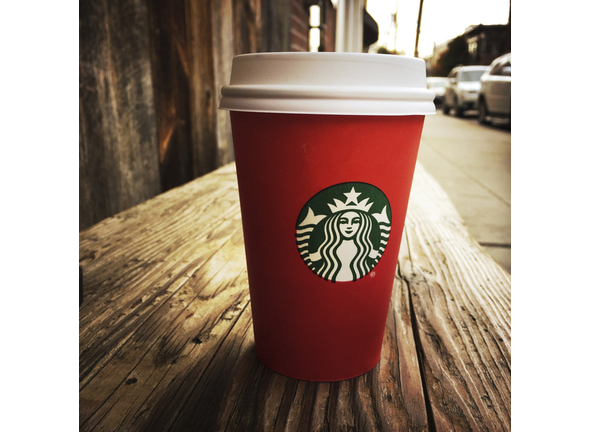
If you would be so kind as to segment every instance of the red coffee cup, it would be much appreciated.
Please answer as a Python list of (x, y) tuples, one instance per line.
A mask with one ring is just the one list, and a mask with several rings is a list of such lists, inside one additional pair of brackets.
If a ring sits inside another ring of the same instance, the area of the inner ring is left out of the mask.
[(256, 350), (258, 358), (274, 371), (295, 378), (314, 381), (343, 380), (363, 374), (375, 366), (379, 361), (401, 238), (424, 117), (435, 112), (432, 93), (426, 89), (425, 66), (423, 60), (396, 56), (331, 53), (269, 53), (238, 56), (234, 59), (230, 85), (223, 88), (220, 108), (230, 110), (242, 216)]

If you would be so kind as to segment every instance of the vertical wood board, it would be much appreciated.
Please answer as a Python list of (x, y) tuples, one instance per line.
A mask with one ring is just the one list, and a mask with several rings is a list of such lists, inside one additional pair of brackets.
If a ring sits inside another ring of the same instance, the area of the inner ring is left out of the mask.
[(157, 145), (148, 41), (147, 12), (144, 2), (136, 0), (128, 0), (117, 3), (92, 0), (80, 5), (80, 38), (79, 93), (80, 115), (79, 191), (80, 229), (86, 228), (104, 218), (120, 212), (153, 196), (160, 192)]

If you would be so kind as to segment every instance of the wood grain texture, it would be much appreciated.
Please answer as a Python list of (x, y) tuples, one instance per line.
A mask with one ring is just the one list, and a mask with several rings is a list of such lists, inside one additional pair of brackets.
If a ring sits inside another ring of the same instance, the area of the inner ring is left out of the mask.
[(187, 37), (187, 56), (189, 64), (190, 101), (191, 105), (191, 125), (193, 149), (192, 155), (193, 159), (193, 170), (198, 175), (202, 175), (213, 170), (217, 167), (216, 162), (216, 114), (215, 95), (216, 89), (214, 71), (214, 53), (212, 43), (202, 43), (212, 39), (211, 1), (185, 1)]
[(291, 27), (290, 22), (290, 0), (260, 0), (261, 10), (261, 52), (284, 52), (291, 51), (290, 44), (290, 31)]
[(229, 111), (217, 109), (221, 100), (221, 88), (230, 82), (232, 63), (234, 55), (233, 4), (232, 0), (216, 0), (212, 2), (212, 38), (214, 67), (215, 87), (214, 97), (215, 105), (217, 143), (216, 152), (216, 168), (224, 165), (234, 160), (234, 154)]
[(80, 4), (79, 73), (79, 136), (79, 223), (81, 230), (109, 216), (118, 213), (160, 193), (160, 188), (157, 145), (148, 41), (148, 29), (147, 12), (144, 2), (139, 0), (125, 0), (118, 2), (90, 0)]
[(428, 400), (431, 407), (434, 425), (437, 430), (472, 431), (510, 431), (511, 407), (510, 400), (511, 366), (510, 343), (511, 339), (510, 312), (510, 275), (482, 250), (476, 241), (470, 237), (461, 218), (439, 185), (418, 164), (406, 222), (406, 245), (399, 258), (399, 272), (410, 290), (418, 344)]
[(190, 90), (193, 170), (198, 176), (203, 175), (234, 160), (229, 113), (218, 109), (222, 85), (229, 84), (234, 47), (233, 13), (231, 0), (215, 1), (208, 0), (204, 1), (185, 1), (187, 37), (187, 46)]
[[(418, 167), (407, 223), (407, 239), (401, 253), (399, 273), (394, 285), (380, 363), (368, 373), (354, 379), (330, 383), (298, 381), (272, 372), (258, 361), (255, 354), (235, 171), (232, 164), (105, 220), (80, 234), (80, 264), (84, 271), (85, 300), (80, 309), (80, 431), (169, 431), (199, 430), (308, 431), (333, 430), (368, 431), (501, 430), (507, 418), (509, 374), (502, 365), (509, 360), (508, 276), (475, 246), (435, 182)], [(427, 227), (444, 223), (453, 226), (432, 232)], [(433, 211), (422, 214), (428, 205)]]
[[(156, 195), (214, 170), (234, 159), (228, 112), (218, 110), (221, 87), (229, 82), (233, 55), (261, 51), (262, 35), (261, 0), (189, 0), (166, 2), (154, 0), (125, 0), (116, 2), (89, 0), (80, 5), (80, 37), (79, 160), (80, 166), (79, 187), (79, 231)], [(264, 24), (275, 29), (281, 27), (284, 17), (274, 13)]]
[(149, 31), (155, 116), (158, 132), (158, 148), (160, 168), (160, 179), (162, 191), (184, 184), (196, 177), (193, 167), (192, 154), (189, 89), (189, 63), (187, 57), (187, 34), (184, 1), (163, 2), (158, 0), (148, 0)]
[(260, 52), (262, 44), (261, 19), (261, 0), (233, 0), (233, 19), (234, 41), (234, 55)]

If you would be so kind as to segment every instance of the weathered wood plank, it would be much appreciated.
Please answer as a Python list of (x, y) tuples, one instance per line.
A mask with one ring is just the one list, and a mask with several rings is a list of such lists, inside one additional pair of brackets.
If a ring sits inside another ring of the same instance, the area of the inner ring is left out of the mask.
[[(104, 362), (113, 355), (138, 326), (144, 325), (146, 319), (184, 285), (187, 281), (219, 272), (220, 267), (215, 255), (222, 246), (241, 233), (235, 174), (220, 170), (214, 175), (207, 176), (203, 181), (191, 184), (184, 189), (176, 189), (100, 223), (96, 228), (82, 232), (80, 236), (80, 255), (84, 276), (85, 300), (80, 310), (80, 365), (81, 387), (86, 383), (88, 373), (95, 368), (98, 362)], [(223, 201), (221, 205), (217, 205), (210, 196), (214, 190), (236, 198)], [(85, 314), (85, 310), (92, 310), (92, 314)], [(178, 231), (184, 225), (186, 229)]]
[(439, 185), (418, 164), (406, 222), (407, 246), (400, 255), (399, 271), (411, 294), (413, 312), (416, 322), (416, 333), (428, 398), (432, 411), (432, 421), (437, 430), (473, 431), (510, 430), (510, 371), (510, 276), (489, 256), (485, 254), (467, 232), (459, 215)]
[(214, 68), (214, 93), (216, 124), (217, 143), (216, 152), (216, 168), (224, 165), (230, 162), (234, 161), (234, 152), (229, 111), (217, 109), (221, 99), (221, 90), (222, 86), (230, 82), (232, 63), (234, 55), (233, 5), (231, 0), (217, 0), (212, 2), (212, 37)]
[(261, 51), (262, 40), (261, 35), (261, 0), (233, 0), (233, 19), (234, 41), (234, 55), (259, 52)]
[(163, 192), (186, 183), (197, 176), (193, 169), (190, 120), (189, 65), (187, 58), (187, 36), (184, 1), (174, 1), (166, 2), (155, 0), (147, 0), (148, 9), (150, 45), (155, 115), (158, 133), (158, 148), (160, 168), (160, 179)]
[(120, 212), (160, 193), (160, 184), (157, 149), (157, 133), (155, 128), (146, 7), (144, 2), (139, 0), (125, 0), (118, 2), (91, 0), (80, 3), (79, 94), (80, 117), (79, 168), (79, 230), (84, 229), (105, 218)]
[(261, 14), (261, 52), (273, 52), (290, 51), (290, 31), (291, 27), (290, 22), (291, 18), (290, 11), (290, 0), (260, 0)]
[(215, 1), (207, 0), (198, 2), (186, 1), (187, 51), (188, 55), (191, 111), (191, 125), (193, 148), (193, 171), (198, 175), (202, 175), (234, 160), (229, 113), (217, 109), (221, 95), (221, 87), (229, 82), (232, 60), (234, 53), (232, 0)]
[[(144, 294), (143, 301), (111, 302), (112, 309), (104, 310), (97, 306), (104, 301), (97, 293), (84, 305), (87, 309), (101, 313), (97, 322), (93, 319), (86, 320), (87, 330), (81, 324), (81, 334), (90, 336), (81, 339), (81, 359), (80, 424), (82, 430), (90, 430), (99, 423), (102, 429), (117, 430), (122, 421), (136, 411), (124, 410), (127, 403), (143, 405), (147, 396), (160, 394), (149, 386), (157, 384), (164, 390), (168, 381), (178, 379), (178, 368), (202, 370), (216, 352), (215, 345), (226, 336), (219, 336), (230, 329), (233, 316), (246, 305), (248, 292), (246, 282), (242, 235), (239, 218), (229, 223), (219, 245), (207, 224), (200, 224), (198, 204), (192, 204), (193, 217), (183, 224), (171, 224), (182, 242), (191, 245), (189, 255), (167, 257), (166, 261), (180, 262), (177, 269), (152, 272), (146, 287), (155, 286), (154, 293)], [(162, 236), (161, 227), (152, 213), (145, 211), (138, 216), (146, 222), (146, 228), (160, 227), (143, 235), (155, 243), (168, 240), (164, 253), (174, 244), (175, 239), (168, 235)], [(190, 203), (194, 202), (190, 187), (171, 191), (151, 201), (152, 206), (158, 208), (176, 195)], [(205, 205), (218, 219), (235, 218), (238, 214), (235, 173), (231, 177), (234, 190), (230, 203), (235, 205), (227, 214), (218, 214), (219, 208)], [(123, 253), (112, 252), (116, 258), (126, 253), (133, 254), (134, 245), (129, 242), (122, 246)], [(204, 179), (222, 186), (224, 177), (219, 172)], [(137, 223), (137, 219), (121, 217), (120, 223), (127, 226)], [(103, 272), (95, 268), (98, 272), (86, 272), (86, 280), (93, 281), (93, 275), (99, 278)], [(150, 249), (148, 244), (140, 244), (135, 251), (138, 256)], [(105, 324), (103, 315), (117, 320), (122, 315), (126, 317), (121, 322)], [(181, 219), (187, 212), (184, 207), (177, 207), (176, 214)], [(102, 340), (94, 338), (94, 334), (103, 330), (108, 330)], [(100, 224), (90, 234), (100, 237)], [(207, 235), (194, 237), (194, 230), (200, 230)], [(150, 378), (138, 386), (130, 386), (141, 379)], [(168, 373), (172, 367), (177, 373)], [(119, 401), (116, 409), (111, 407)], [(95, 289), (100, 291), (104, 284)]]
[(193, 149), (193, 171), (200, 176), (217, 168), (216, 153), (217, 107), (215, 103), (215, 95), (216, 89), (214, 71), (214, 53), (212, 43), (203, 43), (203, 41), (213, 41), (211, 0), (203, 1), (185, 1), (187, 37), (187, 57), (189, 64), (189, 74), (191, 113), (191, 125)]
[(221, 87), (229, 82), (233, 55), (251, 52), (289, 50), (289, 0), (199, 0), (175, 1), (171, 2), (131, 0), (112, 2), (101, 0), (88, 0), (80, 6), (80, 58), (79, 231), (165, 191), (212, 171), (234, 159), (229, 113), (218, 109)]

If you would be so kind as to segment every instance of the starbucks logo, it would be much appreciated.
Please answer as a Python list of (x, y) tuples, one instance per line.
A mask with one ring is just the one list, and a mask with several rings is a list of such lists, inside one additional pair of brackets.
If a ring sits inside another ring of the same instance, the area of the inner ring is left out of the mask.
[(331, 186), (314, 195), (303, 207), (296, 222), (296, 242), (299, 253), (306, 264), (315, 274), (331, 282), (339, 282), (356, 281), (369, 273), (381, 258), (389, 238), (391, 222), (391, 209), (387, 198), (383, 192), (374, 186), (366, 183), (350, 182)]

